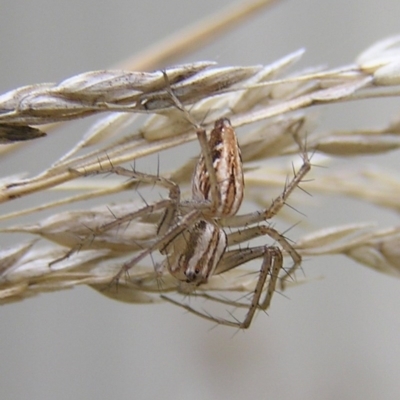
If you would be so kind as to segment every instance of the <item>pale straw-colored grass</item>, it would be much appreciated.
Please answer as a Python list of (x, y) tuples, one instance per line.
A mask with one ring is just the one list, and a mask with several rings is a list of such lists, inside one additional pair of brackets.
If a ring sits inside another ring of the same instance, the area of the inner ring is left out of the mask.
[[(14, 176), (0, 178), (0, 202), (10, 202), (17, 198), (48, 190), (60, 191), (63, 195), (60, 199), (28, 209), (19, 209), (0, 217), (7, 225), (0, 234), (29, 233), (33, 239), (0, 251), (0, 303), (12, 302), (43, 292), (65, 289), (80, 284), (89, 285), (105, 295), (122, 301), (145, 303), (160, 301), (160, 294), (177, 290), (176, 280), (166, 273), (161, 282), (156, 278), (151, 258), (131, 269), (129, 275), (121, 279), (116, 290), (108, 285), (125, 260), (150, 246), (155, 240), (159, 214), (146, 214), (132, 220), (128, 216), (148, 203), (160, 202), (158, 195), (142, 198), (135, 182), (118, 179), (114, 176), (101, 177), (81, 176), (98, 173), (112, 165), (131, 164), (137, 159), (169, 151), (196, 139), (196, 134), (181, 112), (172, 106), (162, 71), (143, 73), (120, 70), (105, 70), (80, 74), (57, 84), (38, 84), (17, 89), (0, 96), (0, 137), (3, 153), (16, 150), (14, 141), (40, 136), (51, 127), (41, 125), (68, 121), (95, 114), (100, 118), (66, 154), (37, 176), (19, 180)], [(297, 70), (296, 63), (304, 54), (303, 50), (292, 53), (269, 65), (220, 67), (210, 60), (166, 68), (166, 73), (175, 93), (197, 121), (202, 121), (208, 131), (217, 117), (229, 117), (239, 136), (246, 173), (246, 205), (251, 210), (269, 206), (271, 200), (270, 191), (279, 193), (293, 173), (291, 163), (299, 161), (299, 150), (290, 133), (294, 125), (301, 123), (300, 135), (312, 157), (313, 165), (328, 165), (337, 157), (351, 158), (363, 154), (380, 154), (398, 149), (400, 145), (400, 123), (396, 119), (379, 129), (361, 127), (357, 130), (319, 133), (313, 130), (316, 121), (307, 114), (310, 107), (377, 97), (398, 97), (400, 80), (400, 35), (380, 41), (363, 51), (342, 68)], [(362, 264), (388, 274), (400, 275), (400, 231), (398, 227), (376, 227), (368, 222), (326, 227), (293, 239), (299, 252), (306, 258), (340, 254), (350, 257)], [(335, 168), (312, 168), (311, 179), (301, 185), (307, 192), (354, 197), (359, 200), (399, 211), (400, 180), (393, 173), (369, 166), (358, 167), (344, 176)], [(240, 267), (213, 278), (198, 291), (249, 292), (254, 286), (257, 275), (244, 273)], [(178, 183), (185, 195), (188, 188), (195, 161), (189, 158), (180, 160), (175, 170), (159, 172)], [(30, 224), (14, 224), (14, 218), (54, 208), (54, 215)], [(113, 203), (92, 207), (86, 203), (78, 210), (68, 209), (72, 203), (113, 194)], [(298, 191), (290, 203), (300, 211), (308, 196)], [(98, 228), (106, 223), (124, 219), (124, 223), (102, 233)], [(129, 191), (132, 201), (118, 202), (119, 192)], [(147, 116), (139, 128), (129, 128), (139, 115)], [(80, 249), (64, 260), (52, 263), (71, 249)], [(265, 161), (270, 158), (283, 159), (272, 168)], [(68, 195), (69, 190), (78, 190), (80, 194)], [(292, 283), (304, 281), (303, 276)]]

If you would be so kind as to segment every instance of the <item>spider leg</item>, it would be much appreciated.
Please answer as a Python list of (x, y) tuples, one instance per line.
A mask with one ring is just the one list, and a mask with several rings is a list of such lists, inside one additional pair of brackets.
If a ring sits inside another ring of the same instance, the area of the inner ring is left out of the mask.
[(136, 219), (167, 208), (171, 206), (171, 200), (165, 199), (152, 204), (150, 204), (131, 213), (126, 214), (121, 217), (117, 217), (112, 221), (92, 229), (91, 233), (82, 238), (77, 246), (73, 247), (67, 251), (63, 256), (56, 259), (50, 262), (48, 266), (51, 266), (66, 259), (75, 253), (90, 246), (91, 242), (93, 242), (97, 236), (100, 236), (110, 230), (132, 221)]
[(180, 202), (180, 190), (179, 185), (172, 181), (159, 175), (155, 175), (142, 173), (135, 170), (126, 169), (126, 168), (118, 166), (112, 166), (108, 168), (103, 168), (99, 171), (95, 172), (95, 174), (110, 174), (112, 173), (118, 175), (127, 177), (139, 184), (140, 183), (158, 185), (168, 189), (169, 193), (170, 204), (167, 208), (159, 224), (158, 231), (159, 235), (165, 232), (175, 219), (177, 207)]
[[(240, 327), (245, 329), (249, 327), (257, 309), (266, 310), (270, 305), (275, 289), (280, 270), (283, 264), (283, 259), (281, 251), (278, 247), (273, 246), (271, 247), (265, 247), (265, 251), (261, 268), (258, 280), (250, 306), (250, 307), (246, 316)], [(268, 275), (271, 276), (267, 287), (267, 291), (264, 300), (260, 303), (261, 298), (266, 280)]]
[(93, 241), (95, 237), (104, 233), (123, 224), (131, 221), (137, 218), (142, 217), (163, 209), (165, 210), (158, 227), (157, 234), (163, 234), (173, 222), (175, 220), (177, 208), (180, 201), (180, 188), (175, 182), (158, 175), (145, 174), (134, 170), (130, 170), (119, 166), (112, 166), (108, 168), (103, 168), (98, 171), (86, 174), (85, 171), (73, 170), (82, 176), (98, 174), (108, 174), (113, 173), (118, 175), (127, 177), (138, 183), (151, 184), (156, 184), (169, 190), (169, 199), (165, 199), (149, 205), (147, 205), (140, 209), (127, 214), (122, 217), (117, 217), (112, 221), (99, 226), (93, 229), (90, 235), (85, 236), (77, 246), (72, 248), (61, 257), (51, 262), (49, 265), (53, 265), (69, 257), (83, 248), (89, 245)]
[[(258, 237), (266, 235), (275, 240), (292, 259), (293, 263), (289, 270), (285, 272), (284, 276), (280, 277), (280, 281), (281, 289), (284, 290), (285, 282), (292, 277), (294, 272), (298, 269), (302, 261), (302, 257), (284, 236), (275, 229), (265, 225), (258, 225), (258, 226), (246, 228), (242, 230), (234, 232), (227, 235), (228, 242), (228, 246), (230, 246), (248, 241)], [(233, 250), (225, 254), (220, 264), (216, 269), (216, 273), (221, 273), (231, 268), (227, 267), (228, 263), (224, 262), (231, 252), (237, 251), (243, 253), (249, 249), (244, 250)]]

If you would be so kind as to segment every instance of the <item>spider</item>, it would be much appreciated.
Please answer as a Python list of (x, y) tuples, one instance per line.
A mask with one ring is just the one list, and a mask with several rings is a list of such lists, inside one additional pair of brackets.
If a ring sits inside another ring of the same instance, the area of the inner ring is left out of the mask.
[[(139, 181), (163, 186), (169, 189), (169, 198), (147, 206), (142, 209), (108, 224), (107, 229), (121, 223), (157, 210), (164, 210), (158, 226), (157, 237), (153, 244), (123, 265), (114, 279), (117, 283), (122, 275), (148, 255), (157, 250), (165, 257), (163, 262), (156, 266), (156, 271), (161, 277), (165, 269), (178, 280), (180, 292), (189, 294), (194, 292), (197, 287), (207, 282), (212, 275), (220, 274), (256, 258), (263, 258), (256, 286), (243, 321), (233, 321), (211, 316), (163, 295), (163, 299), (179, 306), (197, 315), (220, 324), (245, 329), (249, 327), (257, 309), (266, 310), (270, 305), (283, 264), (282, 248), (289, 254), (293, 261), (292, 267), (281, 279), (282, 284), (300, 265), (301, 257), (283, 235), (271, 227), (261, 223), (275, 216), (283, 206), (291, 193), (299, 184), (311, 167), (305, 152), (303, 156), (303, 165), (286, 187), (282, 194), (275, 199), (269, 208), (244, 215), (236, 215), (243, 200), (244, 181), (240, 151), (235, 132), (228, 119), (223, 118), (216, 121), (207, 144), (198, 161), (192, 179), (192, 200), (181, 201), (179, 186), (172, 181), (157, 175), (144, 174), (121, 167), (112, 167), (101, 172), (116, 173)], [(261, 246), (243, 249), (227, 250), (228, 247), (242, 243), (263, 235), (268, 235), (281, 246)], [(204, 152), (208, 152), (212, 164), (211, 174), (207, 166), (207, 157)], [(240, 228), (227, 234), (224, 228)], [(205, 135), (204, 130), (196, 125), (197, 132)], [(196, 294), (200, 296), (220, 301), (210, 296)], [(241, 303), (229, 302), (233, 305), (245, 306)], [(213, 179), (218, 183), (214, 187), (211, 183)], [(261, 298), (265, 290), (265, 298)]]
[[(192, 177), (192, 199), (182, 201), (179, 186), (173, 181), (158, 175), (143, 174), (136, 171), (114, 166), (100, 171), (102, 173), (114, 173), (141, 182), (163, 186), (169, 190), (169, 198), (147, 206), (99, 228), (99, 232), (115, 227), (122, 223), (152, 212), (162, 210), (162, 215), (158, 224), (157, 236), (153, 243), (133, 258), (125, 262), (113, 279), (116, 282), (134, 266), (157, 249), (164, 257), (164, 261), (154, 267), (160, 277), (166, 269), (179, 282), (178, 289), (181, 293), (194, 294), (197, 286), (207, 283), (213, 275), (220, 274), (256, 258), (262, 258), (262, 263), (253, 295), (249, 304), (229, 302), (229, 304), (249, 308), (242, 321), (233, 321), (211, 316), (163, 295), (163, 299), (179, 306), (194, 314), (219, 324), (245, 329), (249, 327), (255, 314), (258, 309), (265, 310), (269, 307), (279, 278), (283, 287), (284, 282), (300, 265), (301, 257), (283, 235), (265, 223), (278, 213), (292, 192), (300, 183), (311, 167), (306, 151), (302, 152), (303, 164), (279, 196), (272, 201), (271, 206), (266, 209), (243, 215), (237, 214), (242, 203), (244, 191), (244, 180), (241, 154), (235, 131), (228, 118), (221, 118), (216, 121), (208, 139), (205, 129), (195, 122), (189, 113), (183, 106), (170, 87), (166, 76), (167, 88), (176, 107), (180, 109), (195, 129), (201, 148), (201, 153)], [(261, 246), (242, 249), (227, 250), (230, 246), (239, 244), (264, 235), (271, 237), (279, 246)], [(292, 258), (293, 264), (283, 277), (278, 277), (283, 266), (283, 256), (281, 248)], [(301, 149), (302, 148), (296, 132), (292, 134)], [(196, 294), (214, 300), (224, 302), (211, 296)], [(225, 228), (238, 229), (227, 234)]]

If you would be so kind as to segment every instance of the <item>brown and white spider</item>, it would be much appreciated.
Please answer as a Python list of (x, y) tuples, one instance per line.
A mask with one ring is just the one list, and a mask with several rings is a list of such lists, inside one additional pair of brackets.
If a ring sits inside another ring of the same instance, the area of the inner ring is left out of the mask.
[[(197, 315), (220, 324), (248, 329), (257, 309), (266, 310), (269, 306), (278, 281), (279, 274), (283, 266), (282, 248), (293, 259), (293, 264), (289, 271), (281, 278), (281, 282), (288, 278), (301, 263), (301, 257), (283, 235), (263, 222), (275, 216), (283, 206), (291, 193), (299, 184), (310, 168), (310, 164), (306, 153), (303, 153), (303, 165), (284, 189), (283, 193), (272, 202), (271, 206), (266, 209), (243, 215), (236, 215), (243, 200), (244, 182), (240, 151), (235, 132), (228, 119), (223, 118), (216, 121), (209, 140), (202, 141), (202, 152), (192, 178), (192, 200), (181, 201), (179, 185), (163, 177), (145, 174), (119, 167), (112, 167), (103, 171), (125, 176), (140, 182), (160, 185), (169, 189), (169, 198), (147, 206), (104, 227), (106, 229), (157, 210), (165, 210), (158, 225), (157, 238), (151, 245), (123, 265), (115, 278), (116, 282), (124, 274), (148, 255), (157, 250), (165, 257), (163, 262), (155, 267), (160, 277), (166, 270), (179, 281), (178, 291), (188, 294), (193, 293), (198, 286), (207, 282), (213, 275), (220, 274), (256, 258), (263, 259), (255, 289), (248, 307), (248, 311), (243, 321), (232, 321), (214, 317), (163, 295), (160, 297)], [(270, 236), (279, 246), (261, 246), (242, 249), (226, 250), (230, 247), (264, 235)], [(206, 138), (204, 129), (196, 125), (197, 134)], [(229, 302), (232, 306), (244, 306), (240, 303)], [(238, 229), (227, 234), (225, 228)], [(219, 300), (202, 294), (196, 294), (210, 299)], [(208, 162), (212, 165), (210, 170), (207, 166)], [(264, 290), (266, 294), (262, 300)]]
[[(282, 248), (293, 259), (293, 265), (281, 279), (282, 284), (301, 264), (301, 257), (283, 235), (265, 223), (279, 212), (292, 192), (300, 183), (310, 168), (310, 164), (307, 153), (303, 151), (303, 165), (286, 186), (282, 194), (266, 209), (243, 215), (236, 215), (243, 201), (244, 183), (241, 154), (235, 131), (226, 117), (216, 121), (208, 139), (205, 130), (193, 120), (191, 116), (176, 97), (169, 85), (166, 76), (167, 87), (176, 107), (180, 109), (195, 128), (201, 148), (201, 153), (192, 177), (192, 196), (190, 200), (182, 201), (179, 186), (174, 182), (161, 176), (145, 174), (119, 167), (102, 168), (101, 173), (113, 173), (128, 177), (135, 181), (163, 186), (169, 190), (169, 197), (118, 219), (99, 228), (99, 232), (108, 230), (121, 224), (155, 211), (164, 210), (158, 225), (156, 240), (135, 257), (124, 263), (114, 279), (117, 283), (120, 278), (147, 256), (158, 250), (164, 257), (164, 261), (154, 267), (160, 277), (166, 269), (178, 282), (178, 292), (189, 294), (194, 292), (198, 286), (206, 283), (213, 275), (220, 274), (256, 258), (263, 258), (258, 279), (250, 303), (246, 305), (248, 311), (243, 321), (232, 321), (214, 317), (163, 295), (160, 297), (197, 315), (220, 324), (248, 329), (257, 309), (265, 310), (269, 307), (283, 264)], [(261, 246), (242, 249), (226, 250), (230, 247), (264, 235), (270, 236), (279, 246)], [(302, 148), (296, 131), (292, 133), (300, 148)], [(232, 301), (227, 303), (237, 306), (245, 306), (240, 303)], [(210, 299), (219, 300), (207, 295), (196, 294)], [(230, 228), (230, 233), (226, 233), (225, 228)]]

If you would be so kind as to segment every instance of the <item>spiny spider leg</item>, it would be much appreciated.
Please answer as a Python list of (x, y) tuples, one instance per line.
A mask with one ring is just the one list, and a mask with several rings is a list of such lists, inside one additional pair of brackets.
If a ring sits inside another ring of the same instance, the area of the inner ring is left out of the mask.
[(96, 236), (99, 236), (112, 229), (120, 226), (137, 218), (143, 217), (155, 212), (165, 209), (171, 206), (171, 201), (168, 199), (164, 199), (152, 204), (146, 206), (142, 208), (131, 213), (125, 214), (124, 216), (115, 218), (114, 220), (108, 223), (99, 226), (91, 230), (91, 234), (84, 237), (77, 246), (72, 248), (68, 251), (61, 257), (54, 260), (49, 263), (49, 267), (66, 259), (75, 253), (78, 252), (88, 245), (94, 240)]
[[(228, 246), (249, 241), (255, 238), (266, 235), (270, 237), (282, 247), (291, 258), (293, 262), (293, 264), (289, 272), (295, 270), (301, 263), (301, 256), (289, 242), (286, 238), (275, 229), (269, 226), (263, 225), (258, 225), (258, 226), (246, 228), (236, 232), (228, 233), (227, 238)], [(239, 251), (244, 252), (251, 249), (233, 250), (226, 252), (215, 272), (217, 274), (221, 273), (243, 263), (243, 262), (228, 268), (224, 267), (226, 257), (233, 252)], [(259, 256), (253, 257), (258, 258)], [(289, 274), (287, 273), (285, 277)]]
[(92, 229), (91, 234), (83, 238), (77, 247), (72, 248), (61, 257), (49, 263), (50, 266), (59, 262), (69, 257), (73, 254), (79, 251), (95, 239), (94, 238), (116, 227), (140, 217), (145, 216), (160, 210), (165, 210), (164, 214), (158, 227), (158, 233), (165, 231), (164, 226), (169, 226), (175, 222), (177, 207), (180, 201), (180, 188), (176, 183), (161, 176), (157, 175), (146, 174), (118, 166), (112, 166), (108, 168), (101, 168), (101, 170), (86, 174), (85, 171), (74, 170), (74, 172), (82, 176), (101, 174), (108, 174), (113, 173), (121, 176), (125, 176), (139, 183), (152, 184), (156, 184), (169, 190), (169, 199), (165, 199), (149, 205), (147, 205), (136, 211), (127, 214), (122, 217), (117, 217), (112, 221), (99, 226)]
[[(258, 225), (256, 226), (247, 228), (229, 233), (227, 236), (228, 247), (234, 245), (249, 241), (255, 238), (266, 235), (272, 238), (275, 242), (279, 243), (284, 250), (292, 258), (293, 263), (289, 270), (285, 272), (284, 276), (280, 277), (280, 286), (283, 291), (285, 287), (285, 283), (292, 275), (301, 264), (302, 258), (300, 255), (287, 239), (275, 229), (269, 226), (263, 225)], [(225, 258), (234, 251), (240, 251), (238, 250), (227, 251), (221, 261), (221, 262), (216, 269), (215, 274), (219, 274), (224, 272), (229, 269), (233, 268), (238, 265), (232, 265), (230, 268), (226, 268)], [(243, 252), (249, 249), (244, 249)]]
[(159, 175), (154, 175), (142, 173), (134, 170), (129, 170), (120, 166), (114, 167), (113, 166), (107, 169), (102, 169), (100, 173), (114, 173), (118, 175), (125, 176), (140, 183), (151, 184), (157, 184), (169, 190), (169, 194), (170, 204), (166, 208), (162, 218), (158, 225), (157, 235), (163, 235), (174, 222), (176, 218), (177, 208), (180, 202), (180, 190), (179, 185), (172, 181)]

